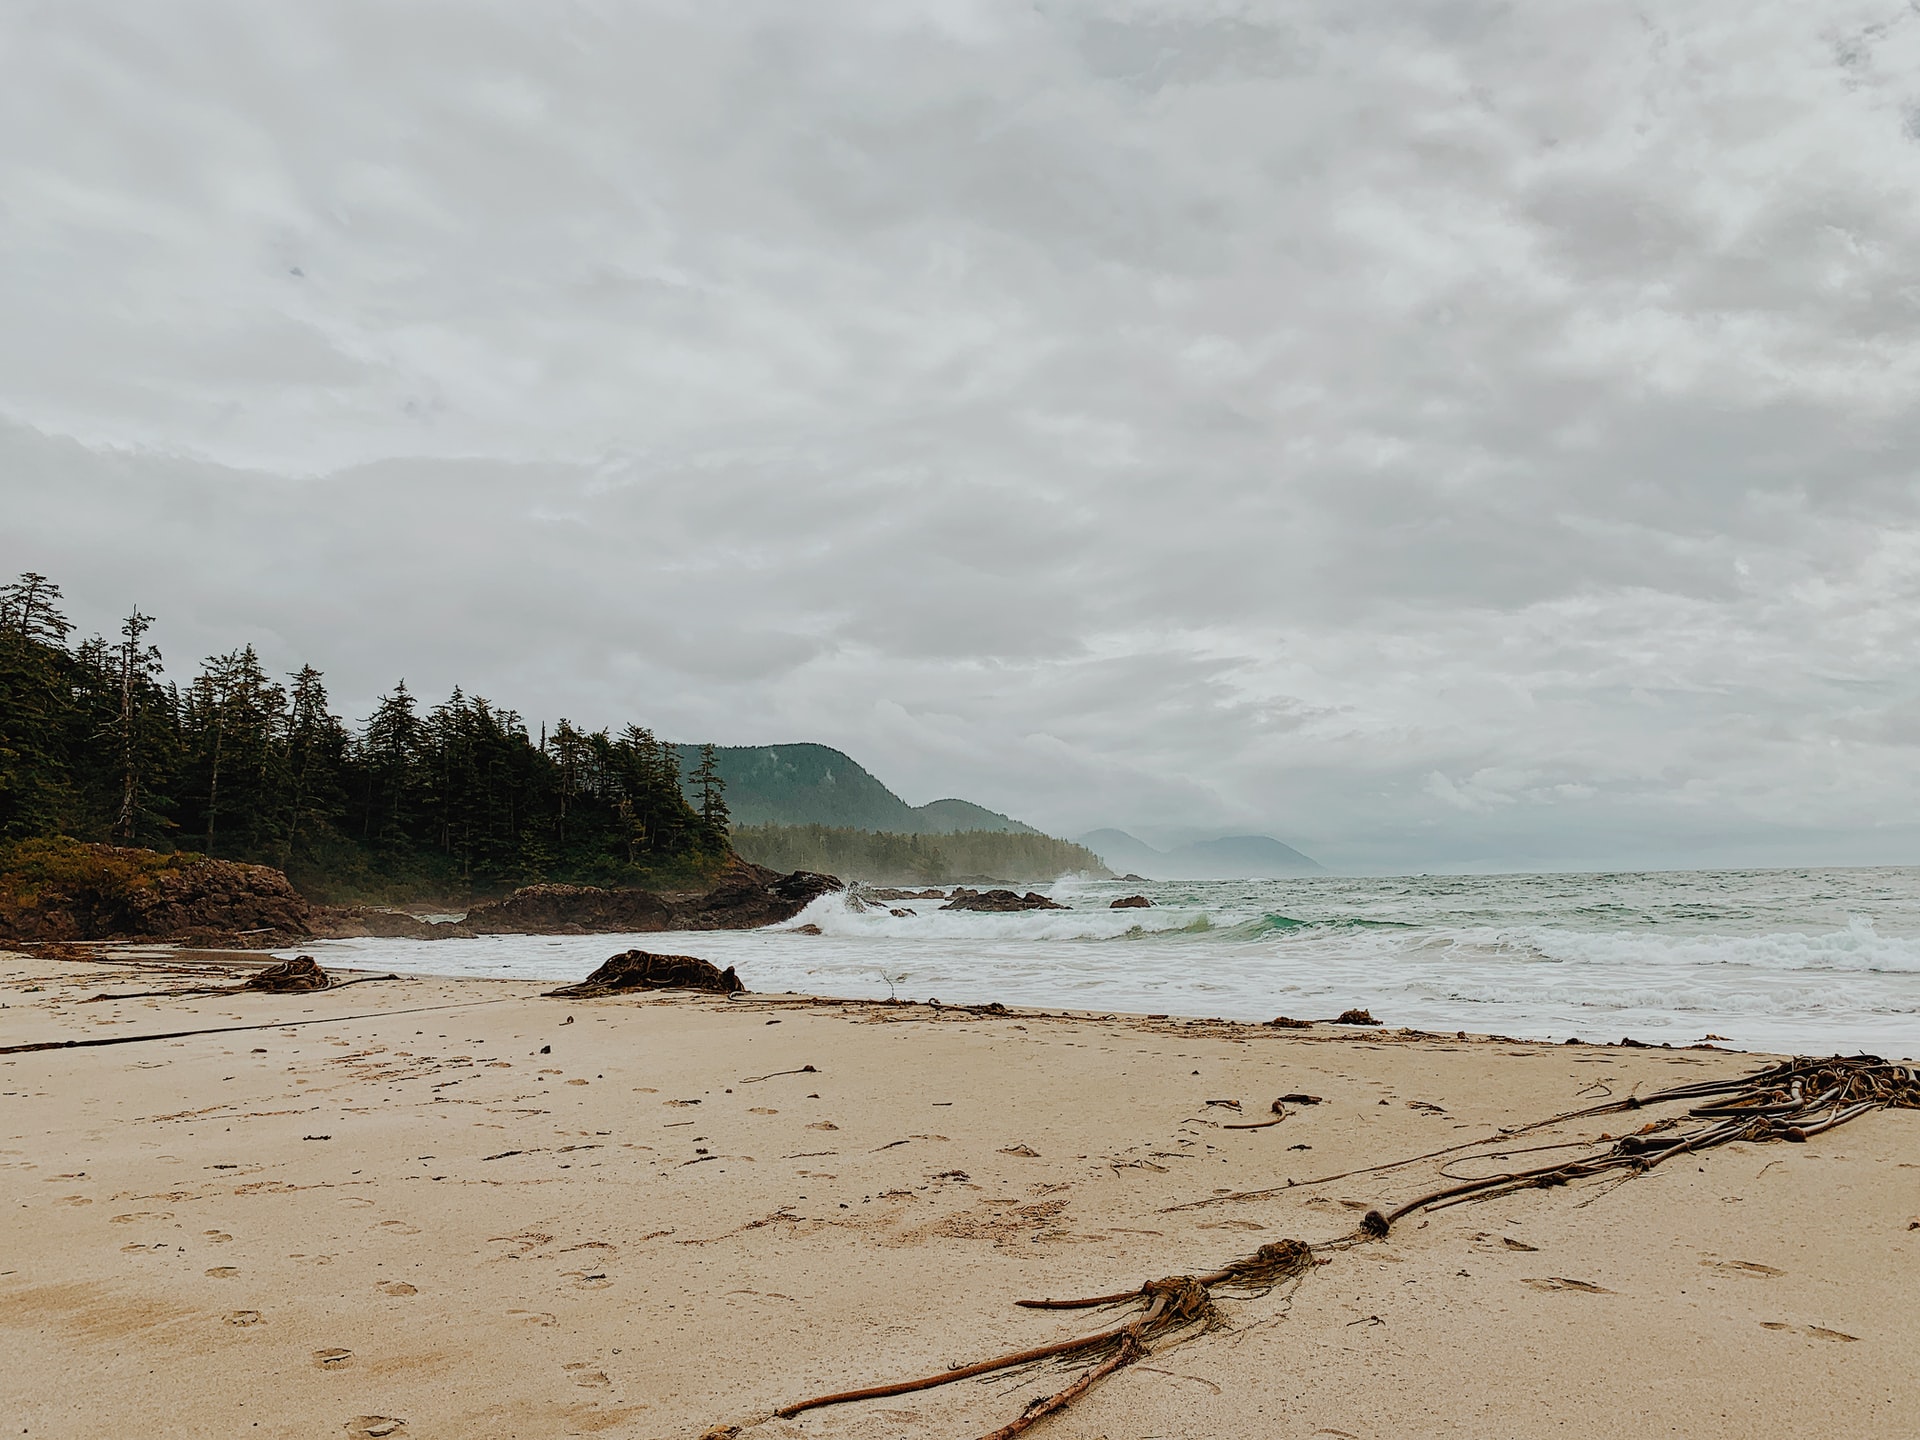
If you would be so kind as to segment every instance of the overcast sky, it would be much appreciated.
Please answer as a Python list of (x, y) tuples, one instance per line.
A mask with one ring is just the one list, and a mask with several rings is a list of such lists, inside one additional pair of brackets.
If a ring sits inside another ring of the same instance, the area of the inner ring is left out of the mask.
[(430, 698), (458, 683), (535, 718), (648, 723), (672, 738), (840, 745), (914, 803), (957, 793), (1063, 834), (1114, 824), (1157, 838), (1262, 829), (1347, 869), (1920, 862), (1920, 415), (1920, 3), (1782, 0), (1507, 3), (659, 2), (17, 1), (0, 9), (0, 567), (52, 574), (88, 629), (144, 607), (175, 674), (249, 639), (276, 668), (315, 663), (350, 716), (400, 676)]

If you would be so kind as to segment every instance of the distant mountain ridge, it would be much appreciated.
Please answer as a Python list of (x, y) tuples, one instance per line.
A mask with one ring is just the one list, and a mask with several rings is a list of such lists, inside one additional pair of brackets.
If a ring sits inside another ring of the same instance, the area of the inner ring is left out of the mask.
[(1269, 836), (1253, 835), (1228, 836), (1160, 851), (1126, 832), (1108, 827), (1079, 837), (1078, 843), (1097, 854), (1115, 873), (1136, 873), (1151, 879), (1216, 879), (1275, 878), (1324, 872), (1324, 867), (1307, 855)]
[[(946, 798), (917, 807), (909, 805), (845, 752), (813, 742), (785, 745), (715, 747), (715, 756), (733, 822), (739, 826), (821, 826), (912, 835), (940, 835), (976, 831), (1039, 835), (1033, 827), (962, 799)], [(699, 763), (699, 745), (675, 745), (684, 776)]]

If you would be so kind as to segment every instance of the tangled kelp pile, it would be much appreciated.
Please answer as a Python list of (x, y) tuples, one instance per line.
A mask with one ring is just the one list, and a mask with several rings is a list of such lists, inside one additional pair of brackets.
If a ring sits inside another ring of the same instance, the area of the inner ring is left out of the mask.
[[(1392, 1207), (1369, 1210), (1357, 1231), (1317, 1245), (1290, 1239), (1272, 1243), (1204, 1274), (1169, 1276), (1126, 1290), (1079, 1299), (1019, 1301), (1022, 1307), (1055, 1310), (1138, 1304), (1141, 1310), (1125, 1322), (1083, 1336), (1014, 1352), (916, 1379), (820, 1395), (779, 1407), (769, 1418), (789, 1418), (820, 1407), (897, 1395), (1050, 1361), (1089, 1362), (1066, 1386), (1027, 1405), (1020, 1414), (982, 1440), (1008, 1440), (1070, 1405), (1102, 1380), (1149, 1354), (1152, 1344), (1180, 1331), (1217, 1322), (1216, 1290), (1258, 1291), (1300, 1279), (1339, 1250), (1387, 1238), (1396, 1222), (1416, 1212), (1605, 1176), (1625, 1182), (1681, 1154), (1697, 1154), (1737, 1140), (1801, 1142), (1880, 1108), (1920, 1109), (1920, 1075), (1911, 1067), (1864, 1055), (1786, 1061), (1743, 1077), (1685, 1085), (1569, 1111), (1452, 1147), (1312, 1181), (1210, 1197), (1175, 1210), (1243, 1201), (1356, 1175), (1376, 1175), (1447, 1156), (1447, 1166), (1538, 1151), (1605, 1148), (1594, 1154), (1532, 1167), (1461, 1178)], [(1686, 1105), (1684, 1112), (1650, 1120), (1629, 1134), (1531, 1147), (1513, 1147), (1513, 1140), (1556, 1125), (1670, 1105)], [(726, 1425), (707, 1434), (737, 1436), (740, 1428)]]
[(1629, 1179), (1681, 1154), (1695, 1153), (1737, 1140), (1800, 1142), (1879, 1108), (1920, 1108), (1920, 1079), (1910, 1067), (1864, 1056), (1791, 1060), (1743, 1078), (1703, 1082), (1589, 1107), (1507, 1132), (1501, 1138), (1585, 1118), (1632, 1112), (1654, 1105), (1703, 1100), (1682, 1115), (1651, 1121), (1623, 1137), (1602, 1136), (1595, 1144), (1612, 1143), (1602, 1154), (1521, 1170), (1464, 1179), (1417, 1197), (1387, 1211), (1369, 1210), (1362, 1227), (1368, 1235), (1385, 1236), (1394, 1222), (1416, 1212), (1530, 1188), (1559, 1186), (1617, 1171)]

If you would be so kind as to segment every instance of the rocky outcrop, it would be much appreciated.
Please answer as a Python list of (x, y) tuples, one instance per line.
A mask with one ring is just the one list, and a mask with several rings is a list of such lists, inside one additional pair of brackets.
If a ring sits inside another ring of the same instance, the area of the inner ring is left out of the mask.
[(546, 993), (555, 998), (589, 998), (637, 990), (691, 989), (731, 995), (745, 990), (731, 965), (723, 972), (705, 960), (690, 956), (652, 953), (635, 949), (611, 957), (582, 982)]
[(946, 899), (948, 893), (942, 889), (930, 888), (916, 891), (896, 888), (860, 886), (857, 893), (861, 899), (878, 902), (895, 902), (907, 900)]
[(790, 920), (819, 896), (843, 888), (835, 877), (805, 872), (782, 874), (733, 858), (706, 891), (662, 892), (636, 888), (607, 888), (561, 884), (541, 884), (520, 888), (504, 899), (478, 905), (458, 922), (427, 922), (396, 911), (365, 908), (327, 911), (318, 918), (319, 932), (330, 938), (370, 936), (429, 939), (511, 934), (647, 933), (755, 928)]
[(237, 943), (265, 948), (308, 935), (311, 907), (278, 870), (187, 854), (167, 854), (56, 838), (17, 843), (0, 855), (0, 940), (63, 941), (117, 938), (184, 938), (200, 943)]
[(706, 892), (665, 897), (672, 911), (671, 923), (661, 928), (677, 930), (699, 930), (756, 928), (790, 920), (823, 894), (843, 890), (842, 882), (832, 876), (800, 870), (784, 875), (735, 857)]
[(1122, 909), (1150, 908), (1153, 902), (1146, 896), (1139, 894), (1117, 899), (1111, 902), (1109, 908), (1117, 910)]
[(469, 937), (474, 933), (461, 923), (429, 922), (406, 912), (378, 907), (334, 907), (315, 910), (312, 923), (314, 937), (327, 939), (366, 938), (436, 939)]
[(271, 950), (312, 938), (455, 938), (499, 934), (588, 934), (755, 928), (790, 920), (819, 896), (843, 888), (837, 878), (806, 872), (784, 875), (734, 858), (703, 891), (678, 893), (554, 884), (527, 886), (498, 901), (480, 904), (459, 922), (429, 922), (401, 911), (375, 907), (314, 907), (278, 871), (266, 866), (52, 838), (0, 847), (0, 942), (59, 942), (110, 939), (162, 939), (207, 945)]
[(640, 889), (612, 889), (560, 884), (539, 884), (518, 889), (503, 900), (477, 906), (458, 925), (473, 935), (517, 934), (645, 933), (670, 929), (675, 909), (659, 893)]
[(978, 892), (963, 888), (957, 888), (948, 903), (940, 908), (946, 911), (965, 911), (1001, 913), (1036, 910), (1064, 910), (1070, 908), (1035, 892), (1020, 895), (1010, 890), (1000, 889)]

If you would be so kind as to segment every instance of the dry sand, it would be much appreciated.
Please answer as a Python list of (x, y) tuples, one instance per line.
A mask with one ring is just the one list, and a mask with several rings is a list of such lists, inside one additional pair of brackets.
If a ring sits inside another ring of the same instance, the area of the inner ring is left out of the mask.
[[(1091, 1329), (1107, 1317), (1017, 1310), (1017, 1297), (1096, 1293), (1208, 1267), (1284, 1236), (1323, 1241), (1351, 1231), (1361, 1210), (1432, 1188), (1437, 1164), (1186, 1210), (1181, 1203), (1392, 1160), (1574, 1107), (1600, 1081), (1617, 1094), (1754, 1068), (1759, 1057), (1081, 1017), (686, 997), (557, 1002), (524, 983), (422, 980), (372, 983), (315, 995), (79, 1001), (178, 981), (117, 965), (0, 954), (0, 1045), (253, 1023), (275, 1028), (0, 1059), (0, 1433), (39, 1436), (695, 1437), (729, 1423), (756, 1439), (983, 1435), (1067, 1378), (1052, 1368), (768, 1421), (773, 1407), (820, 1391), (913, 1376)], [(1155, 1352), (1030, 1433), (1038, 1437), (1879, 1436), (1920, 1436), (1920, 1114), (1881, 1112), (1804, 1145), (1733, 1145), (1617, 1186), (1533, 1191), (1445, 1210), (1335, 1255), (1294, 1286), (1225, 1304), (1226, 1324)], [(1222, 1130), (1291, 1090), (1325, 1097), (1267, 1130)]]

